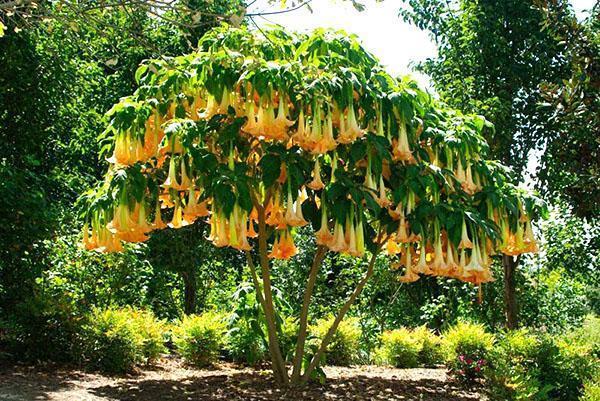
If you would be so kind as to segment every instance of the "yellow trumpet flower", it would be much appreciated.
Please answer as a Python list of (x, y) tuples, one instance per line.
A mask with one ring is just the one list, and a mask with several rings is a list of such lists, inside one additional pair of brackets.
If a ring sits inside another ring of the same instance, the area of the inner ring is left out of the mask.
[(306, 185), (311, 189), (317, 191), (323, 189), (325, 185), (324, 184), (321, 179), (320, 168), (319, 160), (318, 157), (315, 161), (314, 168), (312, 174), (313, 180), (309, 183)]
[(333, 237), (328, 227), (328, 223), (327, 212), (325, 204), (323, 204), (321, 210), (321, 224), (319, 230), (315, 234), (316, 239), (316, 243), (319, 245), (329, 246), (330, 242), (332, 241)]
[(404, 261), (405, 271), (403, 275), (398, 279), (404, 283), (408, 283), (417, 281), (420, 277), (414, 270), (412, 264), (411, 246), (406, 246), (406, 249), (404, 253)]
[(335, 252), (341, 252), (345, 250), (347, 246), (345, 236), (344, 229), (342, 225), (338, 222), (336, 222), (333, 235), (333, 238), (328, 245), (329, 249)]
[(461, 234), (461, 240), (459, 244), (459, 249), (466, 248), (473, 248), (473, 244), (469, 238), (468, 236), (466, 224), (466, 223), (463, 217), (463, 220)]

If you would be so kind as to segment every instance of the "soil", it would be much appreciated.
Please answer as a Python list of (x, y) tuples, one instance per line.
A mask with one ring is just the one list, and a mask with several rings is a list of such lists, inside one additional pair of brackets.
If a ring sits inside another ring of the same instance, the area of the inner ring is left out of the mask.
[(180, 360), (173, 358), (163, 358), (153, 366), (144, 368), (133, 374), (121, 376), (112, 376), (53, 366), (20, 366), (0, 367), (0, 401), (26, 401), (41, 400), (64, 401), (103, 401), (114, 400), (147, 401), (195, 400), (252, 401), (289, 400), (295, 401), (308, 400), (333, 400), (337, 401), (358, 400), (389, 401), (403, 400), (436, 401), (448, 400), (457, 401), (485, 400), (478, 389), (466, 389), (449, 379), (444, 369), (396, 369), (374, 366), (344, 367), (328, 367), (324, 369), (327, 376), (325, 384), (314, 383), (298, 390), (282, 389), (275, 386), (267, 369), (252, 369), (229, 364), (221, 364), (212, 369), (197, 369), (184, 365)]

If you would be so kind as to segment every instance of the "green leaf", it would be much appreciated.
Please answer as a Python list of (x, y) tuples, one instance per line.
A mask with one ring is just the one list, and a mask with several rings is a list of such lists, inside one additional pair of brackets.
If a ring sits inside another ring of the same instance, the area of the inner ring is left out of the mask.
[(263, 183), (267, 188), (272, 186), (280, 175), (281, 173), (281, 160), (280, 156), (276, 154), (271, 153), (262, 157), (259, 163), (262, 171), (262, 179)]

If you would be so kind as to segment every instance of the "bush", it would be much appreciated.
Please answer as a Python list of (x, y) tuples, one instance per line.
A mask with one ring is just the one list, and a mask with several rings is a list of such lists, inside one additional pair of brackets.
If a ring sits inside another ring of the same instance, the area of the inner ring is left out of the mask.
[[(338, 366), (348, 366), (357, 360), (359, 353), (360, 340), (362, 333), (359, 318), (351, 317), (341, 321), (336, 331), (327, 347), (325, 358), (326, 363)], [(314, 348), (316, 348), (334, 322), (334, 316), (326, 319), (319, 319), (315, 325), (311, 326), (311, 334), (313, 338), (310, 345)]]
[(507, 401), (516, 400), (535, 400), (576, 401), (581, 394), (583, 383), (594, 377), (598, 361), (590, 354), (590, 348), (586, 348), (558, 337), (551, 337), (547, 335), (536, 335), (526, 330), (520, 330), (501, 335), (494, 350), (490, 352), (489, 359), (490, 363), (485, 372), (491, 399)]
[(592, 315), (588, 315), (584, 320), (582, 326), (566, 336), (567, 341), (575, 343), (583, 347), (591, 353), (596, 358), (600, 358), (600, 317)]
[(280, 335), (279, 336), (280, 344), (284, 358), (289, 362), (293, 360), (299, 327), (297, 322), (295, 318), (291, 317), (286, 317), (283, 321), (281, 325)]
[(487, 333), (482, 325), (465, 322), (460, 322), (443, 333), (443, 345), (447, 363), (451, 373), (460, 380), (466, 382), (473, 382), (474, 380), (483, 376), (482, 369), (487, 363), (488, 352), (492, 348), (494, 341), (493, 335)]
[(4, 359), (16, 359), (28, 361), (48, 360), (61, 363), (78, 362), (81, 358), (81, 332), (86, 318), (77, 314), (71, 303), (62, 298), (52, 298), (41, 293), (18, 305), (16, 309), (4, 321), (0, 322), (0, 355)]
[(232, 360), (253, 365), (265, 359), (267, 349), (268, 349), (263, 331), (257, 321), (249, 322), (245, 320), (238, 320), (230, 329), (228, 333), (227, 349)]
[(140, 343), (141, 351), (146, 363), (156, 360), (161, 354), (166, 352), (165, 339), (166, 325), (161, 321), (157, 320), (153, 313), (147, 310), (129, 309), (125, 309), (129, 314), (130, 321), (134, 328), (140, 336)]
[(590, 381), (585, 384), (584, 388), (584, 392), (580, 400), (583, 401), (600, 401), (600, 379), (596, 379), (595, 381)]
[(215, 312), (206, 312), (201, 315), (193, 315), (185, 316), (173, 329), (173, 341), (177, 351), (187, 362), (200, 367), (208, 366), (214, 363), (217, 359), (226, 342), (225, 338), (227, 331), (227, 326), (225, 316)]
[(84, 327), (84, 351), (90, 366), (112, 373), (122, 373), (132, 370), (135, 365), (144, 361), (144, 356), (142, 350), (144, 341), (139, 329), (133, 322), (131, 309), (121, 309), (109, 308), (105, 310), (95, 309), (90, 316), (88, 325)]
[(413, 336), (418, 343), (420, 348), (418, 356), (419, 364), (428, 367), (432, 367), (444, 362), (444, 354), (442, 346), (442, 339), (424, 326), (420, 326), (412, 331)]
[(440, 338), (424, 326), (421, 326), (412, 330), (404, 328), (384, 332), (381, 337), (381, 345), (376, 352), (375, 362), (391, 365), (400, 368), (413, 368), (419, 366), (433, 366), (443, 362), (442, 342)]
[(421, 349), (419, 342), (414, 336), (412, 332), (405, 328), (402, 328), (390, 331), (385, 331), (382, 335), (382, 344), (377, 353), (376, 358), (378, 362), (391, 365), (400, 368), (413, 368), (418, 366), (419, 362), (419, 353)]

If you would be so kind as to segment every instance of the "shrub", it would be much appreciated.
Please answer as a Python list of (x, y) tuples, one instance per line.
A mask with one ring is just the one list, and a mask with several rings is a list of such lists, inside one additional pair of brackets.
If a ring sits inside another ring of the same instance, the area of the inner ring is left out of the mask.
[(490, 366), (484, 370), (488, 385), (491, 399), (507, 401), (516, 400), (535, 400), (576, 401), (581, 394), (583, 382), (594, 377), (594, 371), (597, 360), (591, 354), (589, 349), (574, 343), (570, 343), (558, 337), (551, 337), (547, 335), (536, 335), (526, 330), (520, 330), (501, 335), (494, 349), (489, 355)]
[(566, 340), (577, 344), (587, 349), (591, 354), (597, 358), (600, 358), (600, 317), (592, 315), (587, 315), (581, 327), (572, 331), (571, 333), (566, 336)]
[(482, 369), (487, 363), (487, 354), (492, 347), (494, 342), (494, 338), (492, 334), (487, 333), (482, 325), (465, 322), (460, 322), (443, 333), (443, 345), (447, 363), (451, 373), (460, 380), (466, 382), (472, 382), (476, 379), (482, 377)]
[(584, 388), (584, 392), (580, 400), (583, 401), (600, 401), (600, 379), (596, 379), (595, 381), (590, 381), (585, 384)]
[(243, 362), (252, 365), (265, 359), (267, 346), (263, 330), (256, 320), (249, 322), (245, 320), (238, 320), (230, 329), (228, 333), (227, 349), (232, 359), (237, 362)]
[[(325, 357), (326, 363), (339, 366), (348, 366), (357, 360), (359, 352), (360, 340), (362, 333), (359, 318), (351, 317), (342, 320), (327, 347)], [(324, 337), (334, 321), (334, 316), (326, 319), (319, 319), (315, 325), (311, 326), (311, 334), (313, 338), (311, 342), (313, 347), (317, 346)]]
[(295, 318), (291, 317), (287, 317), (282, 321), (279, 339), (281, 348), (285, 359), (290, 363), (293, 359), (298, 333), (299, 327), (297, 322)]
[(210, 365), (216, 361), (225, 344), (225, 337), (227, 330), (227, 326), (224, 315), (214, 312), (206, 312), (201, 315), (193, 315), (185, 316), (173, 329), (173, 341), (177, 351), (187, 362), (197, 366), (202, 367)]
[(18, 305), (14, 311), (1, 323), (0, 332), (0, 355), (3, 359), (17, 359), (29, 361), (46, 360), (63, 363), (78, 362), (81, 358), (81, 331), (86, 319), (75, 311), (72, 304), (63, 298), (51, 298), (41, 293)]
[(87, 320), (88, 322), (83, 329), (83, 341), (84, 355), (88, 361), (88, 365), (110, 373), (122, 373), (132, 370), (136, 364), (151, 362), (166, 350), (164, 343), (164, 336), (165, 327), (163, 323), (157, 320), (151, 311), (140, 310), (129, 308), (120, 308), (94, 309)]
[(101, 370), (112, 373), (123, 373), (131, 370), (138, 363), (143, 362), (144, 358), (142, 351), (143, 339), (137, 328), (132, 322), (130, 310), (109, 308), (105, 310), (95, 309), (91, 314), (88, 325), (84, 328), (85, 353), (90, 365)]
[(412, 330), (404, 328), (384, 332), (381, 337), (381, 346), (376, 352), (375, 362), (391, 365), (400, 368), (413, 368), (421, 365), (426, 366), (433, 366), (443, 362), (443, 355), (441, 339), (423, 325)]
[(421, 349), (419, 342), (415, 337), (412, 332), (405, 328), (401, 328), (390, 331), (385, 331), (382, 335), (382, 344), (380, 348), (377, 352), (377, 358), (378, 362), (391, 365), (400, 368), (413, 368), (418, 366), (419, 362), (419, 353)]
[(412, 332), (413, 336), (418, 343), (420, 348), (418, 358), (419, 364), (427, 367), (431, 367), (440, 364), (444, 362), (444, 354), (442, 346), (442, 339), (425, 326), (416, 327)]
[(157, 320), (153, 313), (147, 310), (127, 309), (130, 321), (134, 328), (138, 332), (141, 341), (140, 345), (142, 354), (145, 359), (145, 362), (151, 362), (158, 358), (161, 354), (166, 352), (165, 341), (166, 325), (161, 321)]

